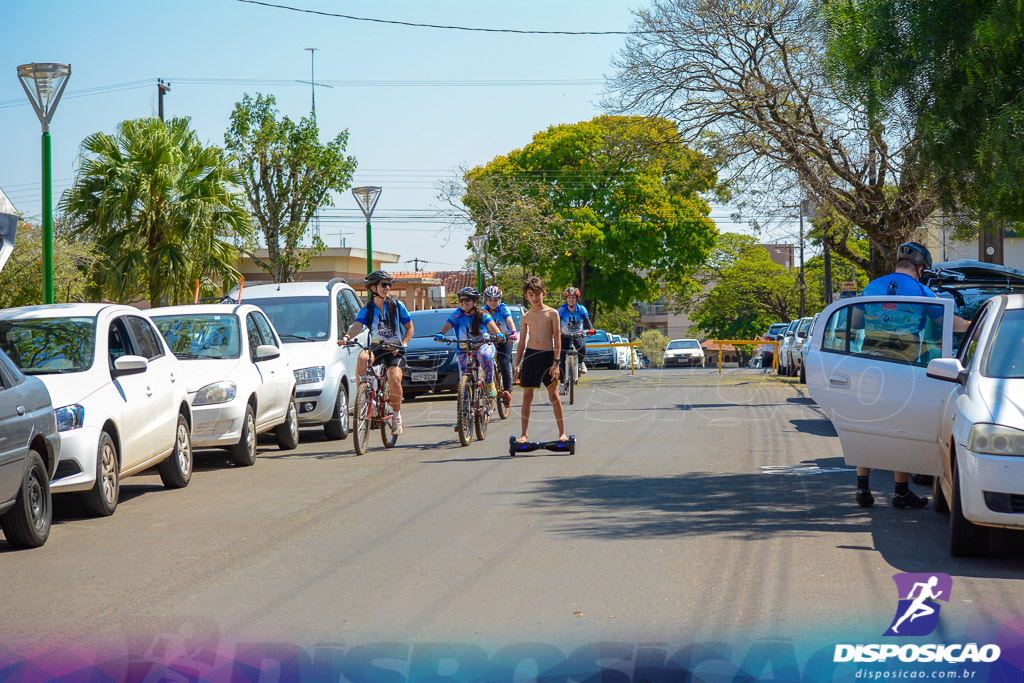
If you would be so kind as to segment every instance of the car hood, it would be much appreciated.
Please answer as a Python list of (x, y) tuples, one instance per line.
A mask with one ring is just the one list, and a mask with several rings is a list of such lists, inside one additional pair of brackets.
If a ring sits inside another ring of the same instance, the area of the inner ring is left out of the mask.
[(1024, 379), (980, 378), (978, 393), (984, 403), (991, 413), (991, 419), (993, 423), (1024, 429)]
[(233, 376), (242, 361), (236, 357), (228, 359), (186, 359), (180, 361), (181, 372), (185, 380), (185, 385), (189, 394), (195, 393), (201, 388), (210, 384), (228, 379)]
[(414, 337), (407, 347), (407, 355), (411, 356), (414, 354), (428, 352), (430, 353), (454, 351), (454, 346), (450, 344), (435, 341), (432, 337)]
[[(54, 409), (69, 405), (82, 403), (102, 388), (104, 382), (97, 382), (95, 374), (87, 372), (77, 373), (38, 375), (33, 376), (41, 381), (49, 392)], [(108, 375), (106, 381), (110, 381)]]
[(332, 359), (324, 360), (325, 350), (328, 349), (328, 344), (335, 345), (336, 341), (330, 340), (326, 342), (284, 342), (281, 347), (282, 356), (293, 370), (331, 364)]

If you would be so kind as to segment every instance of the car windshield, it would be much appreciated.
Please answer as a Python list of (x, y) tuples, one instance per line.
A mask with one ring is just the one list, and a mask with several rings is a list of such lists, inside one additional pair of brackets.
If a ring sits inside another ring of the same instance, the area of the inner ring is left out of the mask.
[(589, 337), (589, 342), (605, 343), (609, 343), (610, 341), (609, 335), (603, 330), (597, 330), (593, 336)]
[[(413, 320), (415, 338), (433, 337), (445, 323), (453, 312), (452, 310), (426, 310), (422, 311), (409, 312)], [(452, 329), (445, 334), (448, 338), (454, 338)]]
[(695, 340), (671, 340), (667, 346), (667, 350), (678, 349), (696, 349), (700, 348), (699, 343)]
[(290, 297), (278, 297), (246, 299), (245, 303), (258, 306), (267, 314), (283, 342), (288, 343), (318, 341), (325, 341), (330, 335), (330, 297), (324, 296)]
[(788, 325), (784, 323), (778, 323), (770, 326), (766, 334), (771, 335), (777, 335), (782, 333), (786, 330)]
[(25, 374), (36, 375), (72, 373), (85, 371), (92, 366), (95, 354), (96, 319), (89, 317), (68, 317), (12, 320), (0, 321), (0, 347)]
[(239, 358), (241, 349), (239, 324), (236, 316), (220, 314), (155, 316), (153, 320), (173, 353), (179, 360)]
[(984, 374), (989, 377), (1005, 379), (1017, 379), (1024, 378), (1024, 310), (1018, 309), (1005, 311), (996, 331), (988, 356), (987, 366)]

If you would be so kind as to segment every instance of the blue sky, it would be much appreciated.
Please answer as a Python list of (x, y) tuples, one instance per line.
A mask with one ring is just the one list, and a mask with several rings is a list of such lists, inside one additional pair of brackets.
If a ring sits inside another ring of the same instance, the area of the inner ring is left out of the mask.
[[(56, 61), (72, 64), (72, 76), (52, 123), (54, 198), (72, 183), (80, 140), (95, 131), (113, 132), (118, 121), (156, 114), (156, 78), (171, 82), (172, 91), (165, 96), (165, 116), (188, 116), (202, 139), (221, 146), (233, 105), (247, 92), (275, 94), (281, 113), (296, 119), (310, 112), (310, 86), (295, 82), (310, 79), (310, 47), (316, 47), (316, 80), (350, 82), (316, 89), (317, 120), (324, 140), (347, 128), (350, 134), (348, 150), (360, 163), (353, 184), (379, 184), (384, 188), (374, 219), (374, 248), (428, 261), (421, 269), (447, 269), (461, 266), (467, 255), (464, 233), (437, 233), (444, 225), (434, 220), (438, 180), (452, 176), (460, 165), (471, 167), (526, 144), (534, 133), (550, 125), (587, 120), (599, 114), (604, 75), (612, 74), (611, 61), (622, 45), (624, 36), (546, 36), (468, 32), (367, 23), (265, 7), (235, 0), (177, 0), (168, 4), (147, 1), (3, 0), (0, 11), (5, 37), (0, 47), (0, 97), (0, 184), (21, 212), (32, 217), (41, 213), (40, 126), (15, 76), (18, 63)], [(366, 4), (341, 0), (278, 0), (278, 4), (337, 13), (421, 23), (535, 30), (624, 31), (632, 25), (630, 9), (644, 4), (619, 0), (521, 0), (515, 3), (391, 0)], [(352, 196), (337, 197), (321, 224), (321, 236), (330, 245), (365, 246), (365, 227)], [(81, 91), (122, 84), (121, 88), (90, 94)], [(527, 85), (496, 85), (493, 81), (532, 81)], [(726, 218), (728, 211), (715, 209), (713, 218)], [(718, 220), (722, 229), (737, 227)]]

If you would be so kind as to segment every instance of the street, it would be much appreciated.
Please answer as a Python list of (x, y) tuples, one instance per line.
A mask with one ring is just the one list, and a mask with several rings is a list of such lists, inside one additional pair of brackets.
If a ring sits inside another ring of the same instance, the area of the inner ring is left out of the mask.
[[(567, 408), (568, 431), (579, 438), (575, 457), (541, 451), (511, 459), (507, 454), (508, 435), (518, 434), (521, 393), (515, 392), (511, 419), (492, 422), (487, 440), (462, 449), (453, 430), (455, 404), (450, 396), (417, 398), (402, 409), (406, 428), (395, 450), (386, 451), (373, 433), (368, 454), (357, 458), (347, 442), (326, 442), (320, 429), (304, 430), (298, 451), (282, 452), (264, 436), (255, 467), (233, 468), (225, 452), (199, 451), (191, 484), (183, 490), (165, 490), (152, 472), (122, 482), (122, 502), (111, 519), (86, 518), (75, 500), (58, 496), (52, 536), (41, 549), (16, 552), (0, 543), (0, 630), (6, 647), (74, 640), (113, 642), (161, 633), (235, 641), (360, 644), (381, 641), (473, 643), (487, 648), (516, 643), (693, 642), (847, 632), (876, 640), (892, 619), (897, 594), (891, 576), (898, 572), (945, 572), (955, 580), (943, 627), (965, 629), (969, 618), (1021, 621), (1024, 587), (1019, 580), (1024, 550), (1019, 533), (995, 532), (990, 558), (955, 560), (946, 552), (947, 517), (932, 510), (891, 509), (892, 474), (875, 472), (876, 507), (861, 511), (854, 502), (854, 473), (843, 462), (837, 437), (800, 384), (753, 369), (695, 369), (621, 371), (593, 370), (583, 379), (575, 405)], [(538, 440), (557, 437), (546, 399), (535, 402), (530, 435)]]

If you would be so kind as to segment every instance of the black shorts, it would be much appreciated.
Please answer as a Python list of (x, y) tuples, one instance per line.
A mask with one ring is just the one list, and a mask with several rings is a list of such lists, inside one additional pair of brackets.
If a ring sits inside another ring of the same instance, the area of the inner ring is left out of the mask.
[(387, 347), (376, 345), (371, 345), (370, 350), (373, 355), (374, 360), (374, 364), (384, 364), (386, 369), (397, 367), (404, 371), (407, 366), (404, 350), (394, 350)]
[(553, 350), (540, 350), (527, 348), (523, 357), (520, 370), (520, 383), (522, 387), (534, 389), (539, 388), (542, 384), (546, 387), (552, 386), (556, 380), (551, 377), (551, 370), (555, 360)]

